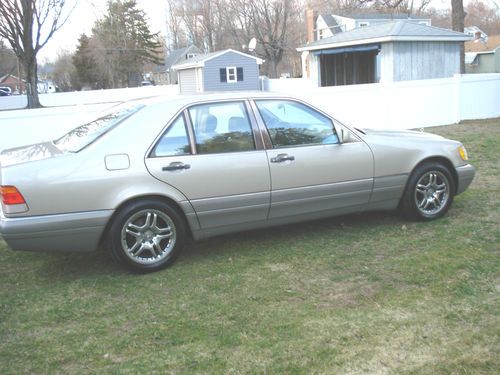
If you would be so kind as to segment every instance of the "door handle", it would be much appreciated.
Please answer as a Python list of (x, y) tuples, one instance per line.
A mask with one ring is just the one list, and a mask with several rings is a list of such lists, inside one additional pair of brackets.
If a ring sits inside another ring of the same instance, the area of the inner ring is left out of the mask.
[(295, 159), (295, 157), (294, 156), (290, 156), (287, 154), (279, 154), (275, 157), (271, 158), (271, 162), (276, 163), (280, 163), (286, 161), (294, 161)]
[(168, 165), (169, 166), (165, 166), (161, 169), (164, 171), (172, 171), (179, 170), (190, 169), (190, 164), (185, 164), (181, 162), (173, 162)]

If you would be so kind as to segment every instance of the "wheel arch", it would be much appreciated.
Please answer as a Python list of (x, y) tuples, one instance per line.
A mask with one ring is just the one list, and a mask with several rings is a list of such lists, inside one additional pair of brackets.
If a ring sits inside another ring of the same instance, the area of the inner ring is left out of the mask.
[(405, 188), (399, 202), (398, 206), (401, 207), (402, 201), (404, 199), (406, 191), (407, 191), (411, 176), (412, 176), (415, 170), (424, 164), (434, 162), (439, 163), (446, 167), (450, 173), (453, 179), (454, 187), (455, 187), (453, 195), (456, 195), (458, 184), (458, 176), (456, 170), (453, 165), (451, 161), (445, 157), (441, 156), (431, 156), (421, 160), (420, 162), (415, 165), (408, 175), (406, 183)]
[(187, 231), (188, 238), (192, 239), (193, 235), (191, 226), (188, 221), (185, 213), (178, 202), (171, 198), (163, 195), (157, 194), (144, 194), (146, 195), (135, 196), (128, 199), (119, 204), (116, 208), (111, 216), (108, 221), (101, 235), (99, 242), (99, 248), (103, 248), (106, 244), (107, 236), (113, 221), (121, 210), (128, 205), (137, 202), (144, 200), (154, 200), (162, 202), (167, 204), (175, 210), (183, 220), (186, 227)]
[(447, 158), (443, 156), (433, 156), (424, 159), (419, 162), (413, 169), (410, 174), (411, 175), (414, 171), (416, 169), (422, 165), (426, 163), (432, 162), (436, 162), (442, 164), (447, 168), (453, 179), (454, 187), (455, 188), (454, 195), (456, 195), (456, 193), (458, 185), (458, 176), (455, 168), (452, 162)]

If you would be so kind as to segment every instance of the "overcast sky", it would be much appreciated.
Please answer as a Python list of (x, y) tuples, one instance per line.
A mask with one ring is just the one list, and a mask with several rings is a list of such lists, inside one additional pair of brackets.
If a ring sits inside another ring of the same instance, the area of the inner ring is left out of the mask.
[[(55, 61), (59, 52), (64, 51), (74, 52), (79, 36), (83, 33), (90, 35), (93, 24), (102, 14), (106, 7), (107, 0), (71, 0), (67, 3), (77, 4), (66, 24), (58, 31), (43, 49), (39, 52), (38, 59), (39, 63), (43, 63), (46, 61)], [(160, 32), (164, 35), (166, 34), (166, 26), (165, 22), (166, 16), (166, 1), (160, 0), (137, 0), (138, 6), (145, 11), (149, 21), (150, 28), (153, 33)], [(449, 8), (452, 0), (431, 0), (431, 6), (437, 8)]]

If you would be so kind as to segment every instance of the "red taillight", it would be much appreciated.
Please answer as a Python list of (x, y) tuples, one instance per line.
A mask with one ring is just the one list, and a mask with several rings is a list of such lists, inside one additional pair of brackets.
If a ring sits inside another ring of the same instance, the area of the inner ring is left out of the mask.
[(27, 204), (26, 203), (23, 197), (16, 187), (12, 186), (0, 186), (0, 194), (2, 202), (6, 205), (7, 205)]

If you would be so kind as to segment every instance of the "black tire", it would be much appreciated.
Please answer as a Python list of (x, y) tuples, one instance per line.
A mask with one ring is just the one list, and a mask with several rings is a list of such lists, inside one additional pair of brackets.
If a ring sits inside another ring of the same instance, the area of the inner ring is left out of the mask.
[(131, 270), (140, 273), (146, 273), (160, 270), (171, 264), (183, 248), (186, 235), (186, 225), (180, 214), (168, 204), (155, 200), (149, 199), (131, 203), (120, 210), (113, 219), (109, 232), (109, 242), (110, 250), (114, 259)]
[(425, 221), (433, 220), (441, 217), (445, 215), (452, 203), (455, 192), (455, 184), (452, 176), (449, 170), (443, 164), (436, 162), (429, 162), (418, 166), (411, 175), (408, 181), (400, 206), (405, 216), (410, 219)]

